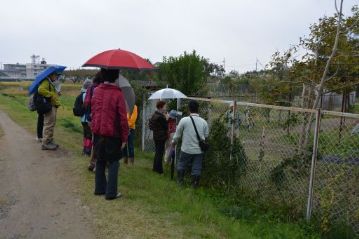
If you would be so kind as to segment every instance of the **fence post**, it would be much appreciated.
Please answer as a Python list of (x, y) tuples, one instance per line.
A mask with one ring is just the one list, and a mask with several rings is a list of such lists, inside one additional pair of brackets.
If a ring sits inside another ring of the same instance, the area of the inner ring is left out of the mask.
[(321, 110), (317, 108), (316, 115), (316, 120), (314, 132), (314, 137), (313, 146), (312, 157), (310, 175), (308, 190), (307, 210), (306, 211), (306, 221), (310, 221), (312, 213), (313, 195), (313, 188), (315, 175), (316, 161), (317, 161), (318, 147), (319, 135), (321, 119)]
[(232, 160), (233, 154), (232, 156), (233, 150), (234, 139), (235, 131), (236, 114), (236, 112), (237, 104), (235, 99), (233, 102), (233, 105), (232, 115), (231, 124), (231, 132), (230, 136), (231, 144), (230, 156), (230, 160)]
[(212, 124), (211, 120), (212, 121), (211, 117), (212, 111), (212, 105), (210, 101), (209, 104), (207, 112), (207, 123), (210, 130), (211, 128)]
[[(175, 152), (174, 165), (177, 165), (178, 155), (177, 148), (177, 144), (175, 147)], [(177, 113), (181, 107), (181, 98), (177, 98), (177, 105), (176, 107)], [(177, 128), (179, 121), (178, 117), (176, 117), (176, 128)]]
[(146, 109), (146, 94), (143, 94), (142, 103), (142, 127), (141, 144), (141, 148), (143, 152), (145, 149), (145, 137), (146, 131), (145, 133), (146, 129), (146, 111), (145, 113)]

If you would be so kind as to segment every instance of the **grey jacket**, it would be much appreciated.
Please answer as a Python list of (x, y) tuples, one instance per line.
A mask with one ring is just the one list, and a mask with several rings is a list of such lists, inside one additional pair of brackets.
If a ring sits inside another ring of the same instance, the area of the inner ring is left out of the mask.
[[(182, 138), (182, 142), (181, 151), (182, 151), (189, 154), (199, 154), (203, 153), (200, 148), (198, 139), (191, 120), (190, 117), (185, 117), (180, 120), (180, 121), (176, 129), (176, 132), (173, 138), (173, 142), (177, 143), (178, 142), (180, 138)], [(201, 139), (203, 140), (207, 138), (209, 134), (209, 130), (207, 122), (197, 114), (191, 114), (192, 118), (193, 118), (197, 128), (199, 134)]]

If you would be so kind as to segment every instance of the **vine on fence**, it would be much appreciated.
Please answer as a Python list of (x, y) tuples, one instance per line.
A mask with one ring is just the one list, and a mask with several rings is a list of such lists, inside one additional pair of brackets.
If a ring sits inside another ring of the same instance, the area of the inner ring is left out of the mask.
[[(283, 159), (283, 161), (270, 171), (270, 178), (272, 182), (276, 185), (278, 189), (280, 189), (286, 181), (286, 171), (290, 171), (294, 174), (299, 177), (307, 177), (309, 173), (309, 171), (311, 160), (312, 154), (310, 153), (305, 153), (308, 152), (312, 152), (312, 146), (310, 146), (306, 152), (302, 153), (297, 153), (295, 154), (291, 157)], [(320, 158), (319, 151), (317, 157)]]

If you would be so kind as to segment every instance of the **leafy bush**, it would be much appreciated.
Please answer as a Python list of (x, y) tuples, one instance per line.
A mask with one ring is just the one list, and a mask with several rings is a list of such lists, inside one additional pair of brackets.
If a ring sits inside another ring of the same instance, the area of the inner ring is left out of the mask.
[[(204, 164), (203, 177), (204, 183), (208, 186), (217, 188), (228, 189), (236, 185), (238, 178), (246, 172), (247, 161), (247, 157), (243, 147), (241, 143), (238, 139), (235, 139), (232, 147), (230, 139), (228, 135), (223, 133), (229, 131), (222, 119), (216, 119), (212, 124), (209, 138), (210, 148), (209, 152), (206, 154)], [(232, 159), (229, 158), (232, 151)]]
[[(285, 183), (286, 179), (286, 174), (290, 172), (298, 177), (306, 177), (308, 176), (309, 168), (311, 163), (312, 155), (311, 153), (305, 153), (301, 154), (297, 153), (291, 157), (283, 159), (283, 161), (270, 171), (270, 178), (274, 184), (278, 187), (278, 189)], [(312, 152), (312, 146), (310, 146), (306, 152)], [(317, 159), (321, 158), (321, 156), (318, 151)]]

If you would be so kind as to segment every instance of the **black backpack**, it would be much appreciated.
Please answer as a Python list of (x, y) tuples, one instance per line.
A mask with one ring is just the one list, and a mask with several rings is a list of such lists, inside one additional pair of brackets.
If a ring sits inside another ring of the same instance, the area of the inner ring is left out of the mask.
[(86, 111), (83, 105), (83, 94), (85, 93), (80, 93), (76, 98), (73, 109), (73, 113), (75, 116), (82, 117), (85, 113)]
[(36, 110), (39, 114), (45, 114), (51, 111), (52, 109), (51, 98), (45, 97), (41, 95), (36, 92), (33, 97), (34, 103)]
[[(45, 114), (51, 111), (53, 106), (52, 107), (51, 98), (40, 95), (37, 91), (33, 96), (34, 109), (40, 114)], [(51, 91), (50, 84), (49, 85), (49, 91)]]

